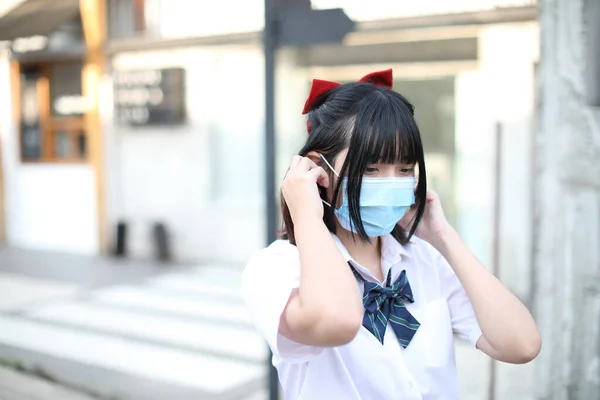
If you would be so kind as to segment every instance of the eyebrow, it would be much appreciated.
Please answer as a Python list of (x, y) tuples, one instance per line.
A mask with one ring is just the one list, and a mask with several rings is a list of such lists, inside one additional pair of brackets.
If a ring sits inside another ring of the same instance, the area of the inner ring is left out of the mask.
[[(397, 163), (393, 163), (393, 165), (405, 166), (416, 167), (417, 163), (416, 162), (412, 163), (399, 162)], [(391, 165), (387, 163), (378, 162), (374, 162), (376, 163), (368, 163), (367, 166), (380, 165)]]

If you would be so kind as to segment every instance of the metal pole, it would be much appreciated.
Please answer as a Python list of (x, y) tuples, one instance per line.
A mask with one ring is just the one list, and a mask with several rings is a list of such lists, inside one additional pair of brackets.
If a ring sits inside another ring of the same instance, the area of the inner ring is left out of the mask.
[(275, 192), (275, 161), (276, 157), (275, 150), (276, 146), (275, 123), (275, 55), (277, 42), (276, 38), (275, 21), (272, 9), (272, 0), (265, 0), (265, 20), (264, 45), (265, 67), (265, 151), (266, 163), (265, 176), (267, 225), (266, 226), (266, 240), (268, 245), (276, 239), (276, 218), (277, 214)]
[[(265, 12), (265, 21), (263, 42), (264, 46), (265, 68), (265, 182), (266, 214), (266, 237), (267, 245), (273, 242), (276, 238), (276, 220), (277, 214), (275, 192), (276, 137), (275, 132), (275, 55), (277, 43), (276, 19), (273, 10), (273, 0), (265, 0), (264, 4)], [(271, 362), (272, 354), (269, 350), (267, 361), (269, 394), (269, 400), (278, 400), (279, 396), (279, 383), (277, 371)]]
[[(532, 228), (530, 236), (532, 248), (530, 250), (530, 274), (529, 293), (527, 299), (527, 305), (535, 317), (537, 312), (535, 300), (535, 294), (537, 289), (538, 277), (536, 268), (537, 254), (535, 250), (537, 238), (539, 233), (539, 212), (536, 206), (538, 203), (538, 194), (539, 180), (537, 172), (538, 168), (538, 149), (535, 142), (540, 125), (541, 115), (540, 116), (541, 105), (540, 90), (536, 83), (535, 91), (536, 95), (534, 111), (534, 128), (532, 129), (533, 137), (530, 149), (532, 155), (530, 161), (530, 202), (530, 224)], [(533, 64), (533, 74), (535, 83), (540, 82), (540, 66), (539, 61)]]
[[(502, 174), (502, 138), (503, 128), (502, 124), (498, 122), (495, 127), (495, 147), (496, 151), (495, 170), (495, 199), (493, 219), (493, 243), (492, 266), (492, 271), (497, 278), (500, 278), (500, 242), (501, 190), (502, 186), (501, 182)], [(495, 400), (496, 396), (497, 378), (497, 363), (494, 359), (490, 359), (490, 380), (488, 390), (488, 400)]]

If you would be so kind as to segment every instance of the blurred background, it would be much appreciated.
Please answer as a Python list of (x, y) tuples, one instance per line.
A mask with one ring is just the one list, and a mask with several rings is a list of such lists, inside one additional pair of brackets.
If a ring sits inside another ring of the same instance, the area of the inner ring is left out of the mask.
[[(269, 399), (267, 347), (251, 326), (238, 290), (243, 263), (270, 239), (279, 220), (273, 208), (276, 190), (290, 160), (306, 139), (305, 118), (300, 114), (313, 77), (348, 83), (378, 69), (394, 68), (394, 88), (414, 103), (423, 138), (430, 186), (438, 191), (448, 217), (471, 249), (533, 312), (542, 330), (545, 348), (537, 360), (521, 367), (495, 363), (459, 341), (455, 347), (464, 400), (600, 399), (600, 103), (599, 0), (401, 0), (266, 0), (184, 0), (0, 0), (0, 399)], [(334, 15), (321, 10), (340, 9)]]

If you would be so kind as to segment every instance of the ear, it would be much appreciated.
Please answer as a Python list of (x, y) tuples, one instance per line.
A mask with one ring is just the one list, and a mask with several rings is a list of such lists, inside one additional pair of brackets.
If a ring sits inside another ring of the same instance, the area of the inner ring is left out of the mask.
[(308, 158), (312, 161), (319, 166), (323, 166), (323, 162), (320, 153), (315, 151), (311, 151), (305, 156)]

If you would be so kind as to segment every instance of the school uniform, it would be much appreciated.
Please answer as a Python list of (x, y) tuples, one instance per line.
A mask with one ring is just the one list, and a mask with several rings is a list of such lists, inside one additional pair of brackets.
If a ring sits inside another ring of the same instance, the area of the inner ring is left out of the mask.
[[(406, 309), (419, 324), (409, 343), (399, 341), (389, 322), (381, 339), (363, 325), (354, 339), (348, 344), (337, 347), (319, 347), (300, 344), (290, 340), (278, 333), (280, 318), (292, 291), (299, 287), (301, 267), (297, 247), (280, 239), (255, 255), (247, 265), (242, 276), (243, 294), (253, 322), (258, 330), (268, 342), (273, 354), (272, 362), (277, 369), (286, 400), (393, 400), (459, 400), (459, 389), (455, 360), (453, 334), (475, 345), (481, 334), (473, 309), (463, 288), (451, 267), (435, 249), (423, 240), (413, 237), (409, 244), (402, 246), (390, 235), (382, 236), (381, 259), (382, 276), (391, 278), (392, 283), (402, 276), (407, 278), (412, 292), (411, 302), (403, 303)], [(336, 245), (355, 273), (361, 294), (367, 284), (377, 283), (384, 287), (386, 282), (378, 282), (368, 270), (354, 261), (338, 238), (332, 235)]]

